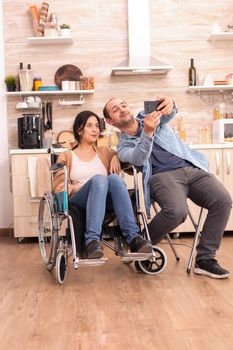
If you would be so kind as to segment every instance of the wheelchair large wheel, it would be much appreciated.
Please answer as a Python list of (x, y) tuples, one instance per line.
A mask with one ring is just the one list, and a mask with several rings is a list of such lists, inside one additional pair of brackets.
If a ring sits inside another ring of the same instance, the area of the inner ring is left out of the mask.
[(65, 251), (61, 250), (63, 251), (59, 251), (59, 252), (56, 259), (56, 279), (59, 284), (63, 284), (65, 280), (66, 276), (67, 264), (67, 257)]
[(54, 214), (53, 201), (52, 194), (49, 192), (44, 194), (40, 201), (38, 221), (39, 225), (39, 233), (38, 237), (39, 243), (39, 247), (42, 259), (48, 270), (51, 271), (54, 267), (56, 263), (56, 258), (58, 243), (58, 232), (54, 229), (53, 224), (53, 218)]
[(137, 271), (146, 273), (147, 274), (155, 275), (158, 274), (163, 271), (163, 270), (166, 266), (167, 262), (167, 256), (165, 252), (160, 248), (156, 247), (158, 246), (153, 246), (154, 257), (148, 260), (142, 261), (136, 261), (135, 264)]

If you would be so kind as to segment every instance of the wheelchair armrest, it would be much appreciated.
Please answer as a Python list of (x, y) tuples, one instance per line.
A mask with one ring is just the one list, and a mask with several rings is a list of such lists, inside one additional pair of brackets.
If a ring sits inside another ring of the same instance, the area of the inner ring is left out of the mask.
[(49, 170), (53, 173), (54, 173), (59, 170), (64, 168), (65, 166), (65, 164), (63, 163), (57, 163), (53, 164), (52, 166), (50, 166)]

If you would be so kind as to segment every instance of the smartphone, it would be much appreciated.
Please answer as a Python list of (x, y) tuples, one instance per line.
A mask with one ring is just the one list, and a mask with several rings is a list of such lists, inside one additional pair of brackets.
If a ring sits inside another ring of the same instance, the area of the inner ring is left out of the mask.
[(158, 100), (154, 100), (156, 101), (144, 101), (144, 108), (145, 114), (148, 114), (153, 112), (157, 110), (157, 108), (162, 101)]

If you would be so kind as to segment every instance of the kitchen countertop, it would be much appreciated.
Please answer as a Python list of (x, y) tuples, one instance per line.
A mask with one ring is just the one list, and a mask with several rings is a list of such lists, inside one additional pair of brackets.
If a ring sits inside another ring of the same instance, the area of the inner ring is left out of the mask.
[[(233, 148), (233, 141), (232, 143), (212, 144), (189, 144), (189, 147), (195, 149), (216, 149), (223, 148), (221, 149)], [(11, 155), (16, 154), (43, 154), (50, 153), (47, 148), (45, 149), (11, 149), (10, 152)], [(54, 148), (53, 151), (53, 153), (60, 153), (66, 150), (65, 148)]]
[(216, 149), (223, 148), (221, 149), (229, 148), (233, 148), (233, 142), (227, 142), (229, 143), (213, 144), (188, 144), (190, 148), (197, 149), (197, 150), (200, 149)]
[(9, 155), (20, 154), (37, 154), (56, 153), (60, 153), (66, 150), (65, 148), (53, 148), (53, 152), (49, 152), (47, 148), (43, 148), (45, 149), (11, 149), (9, 153), (11, 154)]

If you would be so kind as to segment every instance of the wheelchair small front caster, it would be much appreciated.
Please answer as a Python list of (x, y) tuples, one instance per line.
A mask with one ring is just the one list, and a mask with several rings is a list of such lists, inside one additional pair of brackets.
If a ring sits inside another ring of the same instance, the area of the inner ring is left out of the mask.
[(67, 258), (65, 252), (66, 251), (59, 251), (59, 252), (56, 259), (56, 279), (59, 284), (63, 284), (65, 280), (66, 276), (67, 264)]
[(163, 271), (163, 270), (166, 266), (167, 262), (167, 256), (165, 252), (160, 248), (156, 247), (158, 246), (153, 246), (153, 249), (154, 255), (151, 259), (142, 261), (136, 261), (135, 264), (136, 270), (139, 272), (143, 272), (147, 274), (151, 274), (154, 275), (158, 274)]

